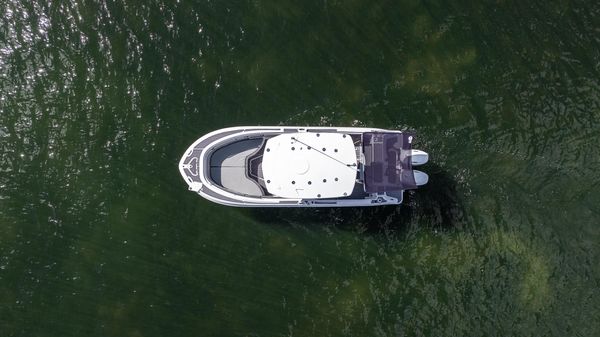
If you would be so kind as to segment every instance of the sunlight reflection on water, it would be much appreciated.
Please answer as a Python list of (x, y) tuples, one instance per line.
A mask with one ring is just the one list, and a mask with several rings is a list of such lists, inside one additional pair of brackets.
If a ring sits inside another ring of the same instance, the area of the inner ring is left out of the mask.
[[(126, 335), (205, 334), (238, 335), (486, 335), (561, 334), (597, 335), (599, 255), (598, 206), (600, 87), (595, 18), (600, 17), (600, 7), (594, 2), (524, 3), (518, 6), (404, 1), (395, 3), (356, 1), (349, 3), (250, 2), (234, 3), (104, 1), (30, 3), (12, 0), (0, 4), (0, 221), (0, 314), (7, 335)], [(243, 124), (348, 125), (417, 130), (417, 145), (431, 154), (429, 186), (408, 194), (405, 206), (372, 209), (290, 210), (240, 210), (214, 205), (186, 191), (175, 165), (188, 143), (212, 129)]]

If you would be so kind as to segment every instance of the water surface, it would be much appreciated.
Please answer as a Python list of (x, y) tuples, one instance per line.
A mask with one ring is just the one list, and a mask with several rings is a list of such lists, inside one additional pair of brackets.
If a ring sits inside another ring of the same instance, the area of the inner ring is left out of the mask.
[[(2, 336), (337, 336), (600, 336), (600, 3), (594, 1), (458, 2), (428, 1), (81, 1), (33, 2), (6, 0), (0, 3), (0, 332)], [(404, 206), (367, 209), (246, 210), (215, 205), (188, 191), (177, 170), (178, 159), (189, 144), (208, 131), (234, 125), (287, 125), (360, 126), (417, 130), (417, 147), (430, 153), (432, 162), (424, 168), (431, 176), (429, 186), (407, 194)]]

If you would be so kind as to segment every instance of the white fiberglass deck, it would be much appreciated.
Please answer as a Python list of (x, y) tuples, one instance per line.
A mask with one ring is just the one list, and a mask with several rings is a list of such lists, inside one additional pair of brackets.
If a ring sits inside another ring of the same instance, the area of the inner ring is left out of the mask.
[(262, 169), (268, 192), (274, 195), (287, 198), (330, 198), (349, 196), (354, 188), (357, 173), (355, 148), (351, 136), (338, 133), (320, 133), (306, 132), (284, 134), (272, 138), (267, 141), (263, 158)]

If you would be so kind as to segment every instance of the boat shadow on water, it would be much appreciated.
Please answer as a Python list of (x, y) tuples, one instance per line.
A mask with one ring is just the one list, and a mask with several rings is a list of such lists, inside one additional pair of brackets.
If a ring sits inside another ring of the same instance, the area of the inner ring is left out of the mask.
[(386, 233), (403, 232), (415, 226), (439, 230), (460, 229), (465, 222), (465, 212), (461, 197), (458, 195), (456, 180), (445, 170), (432, 162), (426, 165), (430, 178), (429, 183), (419, 189), (405, 192), (403, 204), (395, 206), (332, 208), (258, 208), (249, 210), (249, 215), (254, 219), (263, 223), (272, 224), (287, 224), (293, 226), (303, 226), (309, 228), (315, 225), (331, 225), (344, 230), (351, 230), (363, 233)]

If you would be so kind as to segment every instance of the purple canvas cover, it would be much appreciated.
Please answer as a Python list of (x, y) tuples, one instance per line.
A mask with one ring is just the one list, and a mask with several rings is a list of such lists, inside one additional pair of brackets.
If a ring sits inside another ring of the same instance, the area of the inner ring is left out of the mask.
[(412, 142), (414, 139), (414, 133), (402, 132), (404, 133), (392, 133), (375, 132), (363, 134), (363, 150), (365, 157), (364, 177), (365, 189), (366, 193), (378, 193), (413, 189), (417, 188), (415, 181), (411, 163), (411, 156)]

